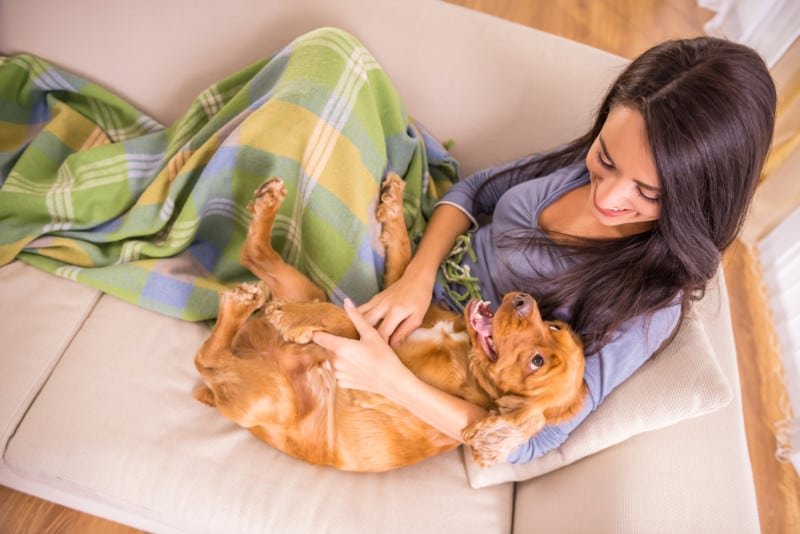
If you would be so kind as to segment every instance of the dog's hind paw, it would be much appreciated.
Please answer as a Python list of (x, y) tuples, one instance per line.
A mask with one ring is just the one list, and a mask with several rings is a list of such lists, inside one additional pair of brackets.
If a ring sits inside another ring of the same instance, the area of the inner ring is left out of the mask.
[(195, 399), (202, 403), (212, 407), (216, 406), (216, 399), (214, 394), (212, 390), (206, 385), (202, 385), (195, 389), (192, 394)]
[(293, 311), (287, 311), (283, 308), (288, 305), (291, 309), (291, 304), (284, 301), (277, 301), (273, 300), (264, 307), (264, 317), (281, 335), (285, 341), (300, 344), (306, 344), (310, 343), (315, 332), (323, 330), (323, 327), (308, 324), (308, 318)]
[(256, 282), (254, 283), (244, 283), (232, 289), (224, 291), (220, 297), (220, 314), (223, 310), (250, 313), (264, 306), (269, 297), (270, 293), (268, 286), (263, 282)]
[(253, 200), (250, 201), (247, 207), (252, 214), (261, 211), (272, 211), (277, 210), (287, 193), (287, 189), (282, 179), (276, 177), (272, 177), (259, 186), (254, 193)]

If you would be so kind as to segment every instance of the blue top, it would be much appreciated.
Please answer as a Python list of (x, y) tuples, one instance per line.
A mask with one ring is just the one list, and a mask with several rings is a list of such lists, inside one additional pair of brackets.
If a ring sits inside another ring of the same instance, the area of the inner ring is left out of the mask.
[[(588, 170), (582, 162), (565, 167), (545, 177), (530, 179), (525, 170), (519, 168), (530, 158), (483, 170), (455, 184), (442, 198), (439, 203), (451, 204), (462, 210), (472, 221), (472, 245), (477, 257), (473, 262), (466, 254), (462, 262), (478, 280), (483, 299), (499, 304), (502, 294), (515, 290), (514, 282), (522, 271), (526, 279), (535, 283), (543, 277), (565, 271), (574, 259), (559, 255), (557, 247), (522, 247), (522, 249), (498, 246), (498, 238), (511, 233), (538, 228), (539, 215), (544, 208), (567, 192), (589, 182)], [(586, 357), (585, 379), (589, 394), (583, 409), (575, 418), (562, 424), (545, 426), (540, 432), (508, 457), (510, 463), (524, 463), (539, 457), (564, 443), (571, 432), (620, 384), (633, 374), (670, 336), (680, 320), (681, 306), (677, 303), (645, 316), (637, 316), (627, 321), (612, 334), (611, 340), (598, 351)], [(478, 188), (489, 176), (510, 168), (509, 179), (494, 180), (477, 195)], [(433, 297), (454, 308), (455, 306), (438, 283)], [(569, 322), (569, 310), (560, 307), (553, 318)], [(490, 222), (479, 226), (476, 219), (482, 214), (493, 214)]]

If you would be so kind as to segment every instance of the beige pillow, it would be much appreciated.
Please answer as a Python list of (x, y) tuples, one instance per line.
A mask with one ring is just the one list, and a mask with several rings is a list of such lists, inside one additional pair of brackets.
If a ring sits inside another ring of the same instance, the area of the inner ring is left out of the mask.
[(630, 378), (609, 395), (596, 411), (577, 427), (562, 446), (527, 464), (501, 464), (483, 469), (473, 462), (469, 451), (464, 451), (466, 470), (471, 486), (479, 488), (511, 481), (521, 481), (547, 473), (621, 442), (637, 434), (665, 427), (685, 419), (710, 413), (727, 405), (733, 399), (730, 387), (716, 359), (714, 350), (700, 320), (693, 310), (685, 319), (673, 341), (649, 360)]

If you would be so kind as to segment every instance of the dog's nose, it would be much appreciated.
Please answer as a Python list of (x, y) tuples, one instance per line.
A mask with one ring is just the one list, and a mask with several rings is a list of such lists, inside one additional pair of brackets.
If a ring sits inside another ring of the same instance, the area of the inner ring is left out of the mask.
[(528, 316), (533, 308), (534, 304), (534, 300), (529, 294), (520, 293), (512, 298), (512, 304), (516, 312), (519, 317), (524, 317)]

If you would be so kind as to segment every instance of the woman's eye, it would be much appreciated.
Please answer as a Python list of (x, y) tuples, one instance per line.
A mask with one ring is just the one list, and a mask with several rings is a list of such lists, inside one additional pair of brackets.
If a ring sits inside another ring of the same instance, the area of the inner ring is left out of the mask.
[(614, 165), (609, 161), (605, 159), (601, 151), (599, 149), (597, 153), (597, 158), (600, 165), (607, 169), (612, 170), (614, 169)]
[(640, 196), (644, 199), (649, 202), (656, 203), (660, 201), (660, 197), (656, 196), (650, 196), (644, 192), (640, 187), (638, 190)]
[(558, 331), (562, 328), (558, 325), (554, 324), (549, 324), (549, 330), (554, 331)]

